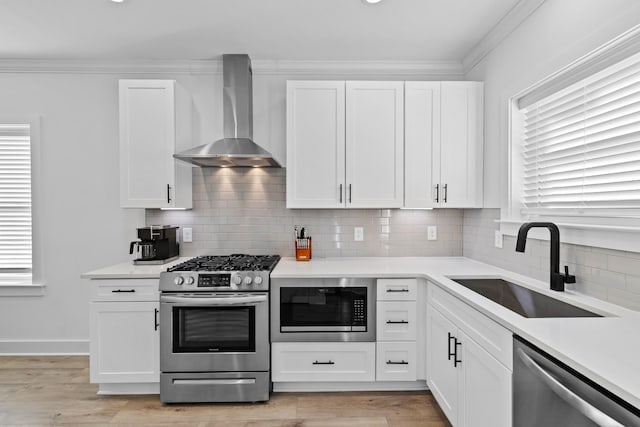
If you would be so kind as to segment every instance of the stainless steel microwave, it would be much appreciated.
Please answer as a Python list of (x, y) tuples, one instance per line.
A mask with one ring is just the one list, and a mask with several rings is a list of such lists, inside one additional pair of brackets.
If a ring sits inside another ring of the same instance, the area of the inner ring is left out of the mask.
[(271, 279), (271, 338), (273, 342), (302, 341), (312, 342), (325, 341), (341, 342), (346, 341), (376, 341), (375, 329), (376, 285), (375, 279), (350, 278), (328, 279)]

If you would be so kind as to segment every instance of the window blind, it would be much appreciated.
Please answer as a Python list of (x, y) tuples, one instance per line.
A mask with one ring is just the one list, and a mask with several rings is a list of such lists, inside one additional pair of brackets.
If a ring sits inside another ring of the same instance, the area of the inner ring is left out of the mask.
[(520, 110), (522, 119), (523, 161), (523, 213), (572, 210), (640, 208), (640, 55), (635, 55)]
[(31, 167), (31, 151), (30, 124), (0, 124), (0, 270), (17, 271), (31, 270), (32, 264)]

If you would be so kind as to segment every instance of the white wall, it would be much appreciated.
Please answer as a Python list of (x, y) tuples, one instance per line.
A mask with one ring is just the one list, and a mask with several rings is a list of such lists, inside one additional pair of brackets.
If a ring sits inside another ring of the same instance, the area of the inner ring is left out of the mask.
[[(34, 250), (42, 254), (42, 269), (38, 272), (46, 286), (44, 296), (34, 297), (0, 297), (0, 352), (88, 352), (89, 281), (79, 278), (82, 273), (116, 263), (129, 261), (128, 242), (136, 239), (135, 227), (145, 226), (145, 212), (140, 209), (123, 209), (119, 207), (118, 120), (117, 80), (123, 78), (175, 78), (192, 96), (194, 146), (222, 137), (222, 81), (220, 73), (165, 72), (154, 74), (133, 72), (125, 73), (111, 72), (111, 65), (103, 71), (10, 72), (0, 64), (0, 117), (41, 116), (41, 168), (34, 171), (34, 178), (40, 185), (40, 199), (34, 202), (42, 239), (36, 241)], [(278, 160), (285, 163), (285, 81), (289, 78), (309, 79), (350, 78), (390, 79), (395, 76), (382, 76), (378, 72), (341, 75), (325, 71), (314, 75), (304, 72), (299, 75), (275, 73), (254, 76), (254, 139), (273, 153)], [(413, 73), (399, 72), (396, 79), (444, 79), (440, 72), (432, 74), (420, 70)]]
[(569, 64), (640, 22), (640, 3), (636, 0), (547, 0), (466, 76), (468, 80), (485, 81), (485, 142), (484, 187), (485, 207), (501, 207), (507, 195), (507, 157), (508, 99)]

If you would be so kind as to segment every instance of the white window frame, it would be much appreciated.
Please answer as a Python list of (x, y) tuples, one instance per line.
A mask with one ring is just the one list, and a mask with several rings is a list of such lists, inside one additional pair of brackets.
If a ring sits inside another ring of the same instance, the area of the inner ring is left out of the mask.
[(31, 206), (32, 224), (32, 265), (31, 274), (3, 272), (0, 271), (0, 296), (40, 296), (44, 295), (42, 260), (42, 246), (41, 221), (39, 205), (41, 199), (42, 189), (40, 178), (41, 165), (40, 148), (41, 135), (40, 130), (40, 117), (36, 116), (17, 117), (9, 116), (0, 116), (0, 123), (12, 123), (29, 124), (30, 128), (31, 160), (31, 196), (32, 202)]
[[(561, 231), (561, 241), (568, 243), (635, 252), (640, 252), (640, 215), (629, 216), (629, 211), (615, 209), (595, 211), (589, 213), (574, 211), (551, 216), (545, 215), (522, 215), (520, 211), (523, 207), (520, 201), (522, 185), (522, 144), (519, 114), (521, 114), (519, 104), (524, 99), (530, 101), (544, 98), (620, 61), (640, 52), (640, 24), (529, 88), (509, 98), (508, 115), (508, 192), (507, 197), (501, 208), (500, 230), (502, 234), (516, 236), (521, 223), (532, 221), (550, 221), (556, 223)], [(530, 236), (536, 239), (548, 240), (548, 233), (540, 229), (531, 229)]]

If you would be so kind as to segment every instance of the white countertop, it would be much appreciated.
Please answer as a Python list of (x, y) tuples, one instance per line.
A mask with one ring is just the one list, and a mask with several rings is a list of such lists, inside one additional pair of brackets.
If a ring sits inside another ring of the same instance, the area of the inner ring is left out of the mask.
[[(314, 278), (360, 277), (379, 278), (421, 277), (430, 280), (513, 332), (521, 336), (640, 409), (640, 313), (633, 311), (572, 291), (558, 292), (550, 291), (546, 283), (463, 257), (373, 257), (369, 258), (320, 258), (305, 262), (296, 262), (294, 258), (282, 258), (272, 273), (270, 278)], [(525, 318), (452, 281), (448, 277), (465, 277), (500, 277), (553, 297), (607, 316), (602, 318)], [(131, 261), (84, 273), (81, 277), (91, 279), (118, 279), (159, 278), (160, 273), (170, 266), (188, 259), (183, 257), (171, 263), (151, 266), (132, 265)]]
[[(640, 408), (640, 313), (623, 308), (573, 291), (557, 292), (551, 291), (548, 284), (495, 267), (462, 257), (434, 257), (422, 258), (400, 257), (383, 257), (379, 258), (337, 258), (315, 259), (308, 262), (296, 262), (294, 258), (283, 258), (272, 273), (270, 278), (353, 277), (386, 278), (391, 277), (423, 277), (435, 283), (500, 324), (531, 342), (633, 405)], [(533, 289), (539, 292), (609, 317), (597, 318), (525, 318), (454, 282), (447, 277), (500, 277)]]
[(132, 261), (117, 264), (91, 271), (82, 274), (80, 278), (91, 279), (128, 279), (159, 278), (161, 272), (166, 271), (167, 268), (189, 259), (192, 257), (181, 257), (171, 262), (159, 265), (134, 265)]

